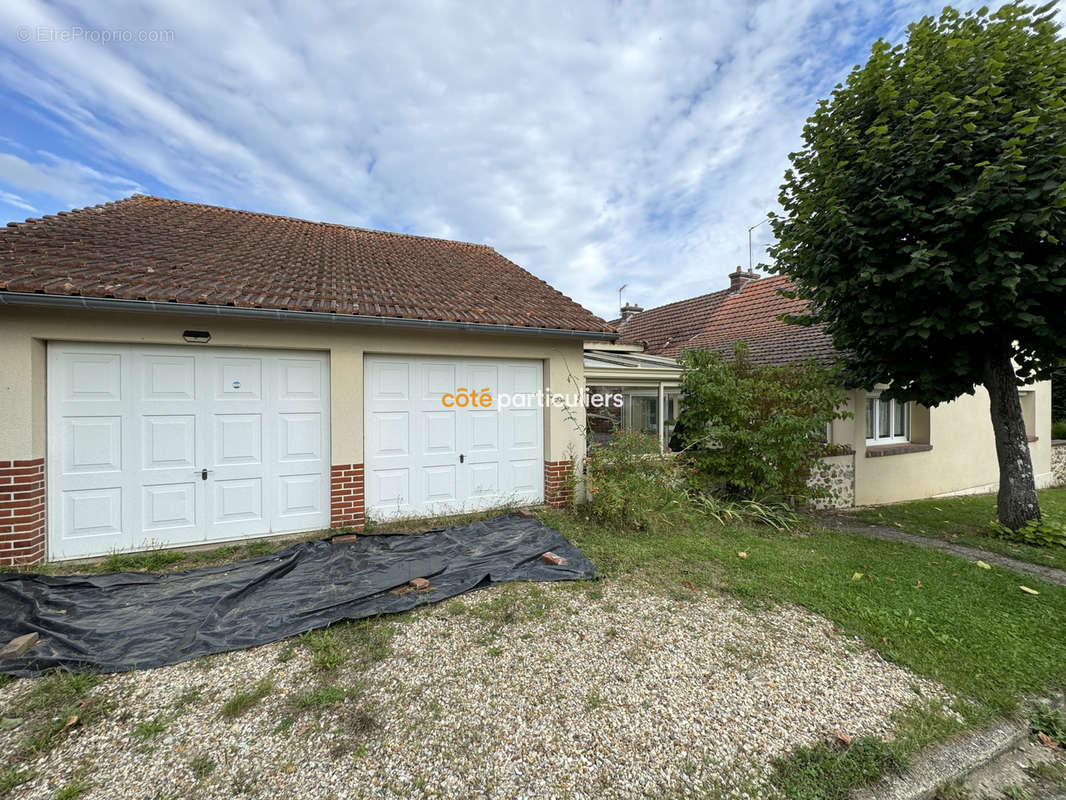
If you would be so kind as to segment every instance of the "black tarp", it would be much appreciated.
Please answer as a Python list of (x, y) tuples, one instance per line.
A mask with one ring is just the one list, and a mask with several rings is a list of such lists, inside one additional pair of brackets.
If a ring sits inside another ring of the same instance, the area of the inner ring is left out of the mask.
[[(592, 563), (557, 531), (533, 518), (512, 514), (470, 524), (432, 530), (423, 534), (360, 535), (355, 543), (303, 542), (266, 556), (174, 574), (124, 573), (77, 576), (0, 573), (0, 643), (36, 630), (41, 641), (22, 658), (0, 661), (0, 671), (26, 676), (54, 666), (76, 671), (113, 672), (173, 664), (204, 655), (260, 645), (343, 620), (399, 612), (475, 589), (509, 581), (545, 581), (590, 579), (598, 575)], [(430, 579), (429, 590), (391, 592), (417, 576)], [(548, 550), (568, 560), (566, 565), (550, 566), (539, 559)]]

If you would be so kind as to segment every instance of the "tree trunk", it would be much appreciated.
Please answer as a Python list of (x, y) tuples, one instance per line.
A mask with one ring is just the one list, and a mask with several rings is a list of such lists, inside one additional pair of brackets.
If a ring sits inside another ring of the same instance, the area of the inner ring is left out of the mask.
[(989, 394), (991, 403), (990, 410), (1000, 471), (1000, 480), (997, 501), (997, 515), (1000, 523), (1016, 531), (1030, 520), (1039, 519), (1040, 514), (1028, 441), (1013, 367), (1009, 351), (986, 354), (983, 369), (985, 386)]

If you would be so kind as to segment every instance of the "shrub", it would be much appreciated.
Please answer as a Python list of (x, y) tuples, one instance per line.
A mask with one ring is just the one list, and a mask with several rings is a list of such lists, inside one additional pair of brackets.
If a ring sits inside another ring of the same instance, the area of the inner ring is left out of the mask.
[(632, 431), (617, 431), (607, 442), (593, 446), (586, 459), (586, 492), (589, 511), (600, 521), (628, 529), (668, 531), (680, 524), (707, 522), (719, 524), (751, 524), (768, 526), (780, 531), (790, 531), (798, 525), (797, 515), (787, 505), (776, 503), (761, 503), (750, 500), (733, 501), (691, 489), (686, 479), (696, 467), (694, 456), (661, 455), (656, 437)]
[(1010, 541), (1039, 546), (1049, 546), (1053, 545), (1066, 546), (1066, 519), (1053, 516), (1045, 515), (1041, 519), (1029, 521), (1016, 531), (1011, 529), (999, 522), (993, 522), (990, 527), (990, 534), (995, 537)]
[(738, 341), (729, 360), (721, 353), (704, 350), (686, 350), (679, 359), (684, 369), (682, 379), (681, 410), (671, 447), (693, 453), (705, 487), (727, 496), (757, 499), (818, 496), (826, 492), (809, 489), (806, 483), (818, 459), (830, 452), (823, 435), (828, 423), (845, 415), (846, 392), (834, 370), (814, 362), (773, 366), (752, 363), (745, 344)]
[(684, 487), (684, 470), (691, 467), (691, 463), (671, 455), (662, 456), (656, 437), (631, 430), (619, 430), (608, 441), (593, 446), (586, 457), (585, 488), (591, 512), (599, 521), (644, 531), (671, 514), (684, 513), (687, 509)]
[(1038, 702), (1034, 707), (1029, 719), (1030, 730), (1034, 735), (1042, 732), (1056, 742), (1062, 743), (1066, 742), (1066, 715), (1060, 709)]
[(1066, 419), (1053, 422), (1052, 427), (1052, 439), (1066, 439)]

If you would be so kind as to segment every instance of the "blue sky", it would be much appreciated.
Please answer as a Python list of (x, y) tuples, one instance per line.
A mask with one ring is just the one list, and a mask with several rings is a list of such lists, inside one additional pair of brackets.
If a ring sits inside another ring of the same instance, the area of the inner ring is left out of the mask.
[[(747, 230), (773, 209), (789, 152), (799, 146), (802, 121), (880, 36), (899, 41), (908, 22), (939, 10), (943, 2), (828, 2), (824, 0), (733, 2), (405, 2), (295, 3), (143, 2), (43, 3), (36, 0), (6, 0), (0, 8), (0, 216), (6, 222), (125, 197), (135, 192), (368, 227), (485, 242), (605, 318), (615, 317), (621, 284), (625, 300), (650, 306), (723, 288), (729, 271), (748, 261)], [(770, 226), (755, 230), (755, 261), (763, 259)]]

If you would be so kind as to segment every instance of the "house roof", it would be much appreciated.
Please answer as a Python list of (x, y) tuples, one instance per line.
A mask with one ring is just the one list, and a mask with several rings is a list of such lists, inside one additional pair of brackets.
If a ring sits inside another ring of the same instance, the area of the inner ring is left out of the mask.
[(613, 330), (600, 318), (495, 251), (491, 246), (329, 224), (140, 195), (123, 200), (11, 224), (0, 230), (0, 291), (293, 311), (607, 333)]
[(736, 340), (747, 342), (752, 360), (758, 363), (780, 364), (811, 359), (828, 362), (838, 355), (829, 338), (819, 326), (807, 327), (787, 324), (780, 319), (781, 315), (803, 313), (807, 307), (805, 300), (784, 298), (778, 291), (790, 285), (786, 276), (774, 276), (748, 282), (738, 291), (725, 290), (654, 308), (635, 315), (619, 325), (621, 342), (646, 342), (646, 352), (653, 355), (676, 357), (685, 348), (704, 348), (729, 352)]

